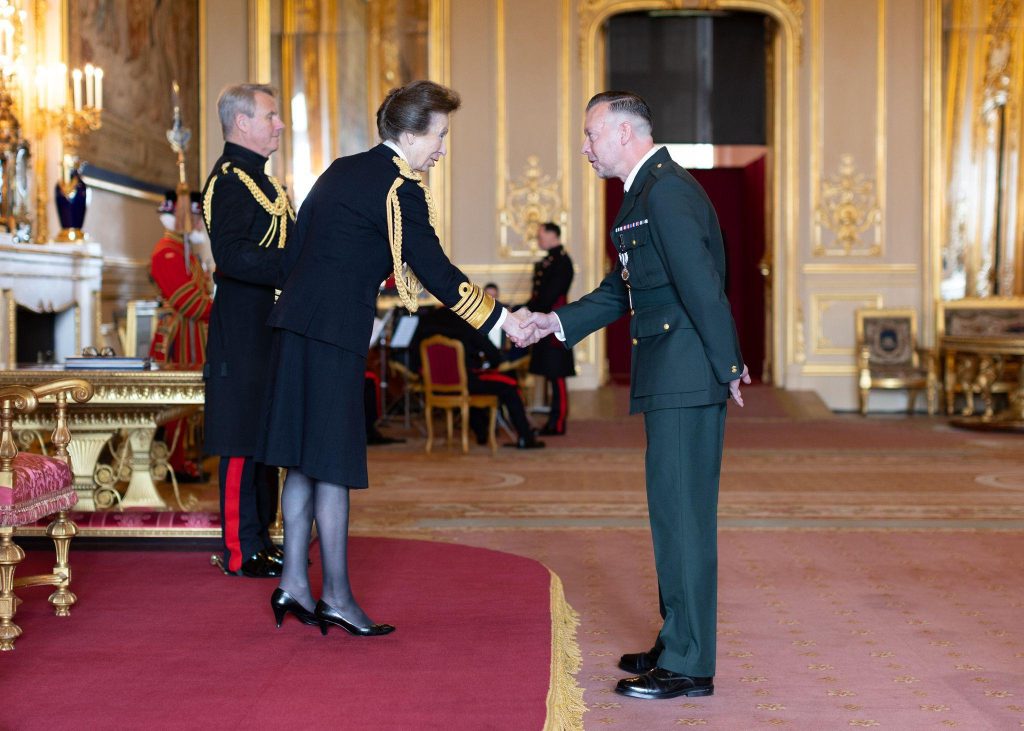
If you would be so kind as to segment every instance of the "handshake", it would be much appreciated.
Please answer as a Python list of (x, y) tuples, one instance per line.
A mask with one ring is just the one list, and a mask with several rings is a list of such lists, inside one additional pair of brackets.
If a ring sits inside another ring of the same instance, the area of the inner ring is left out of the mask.
[(524, 307), (508, 314), (501, 325), (502, 329), (517, 347), (524, 347), (534, 344), (543, 338), (560, 331), (560, 324), (558, 319), (553, 313), (534, 313)]

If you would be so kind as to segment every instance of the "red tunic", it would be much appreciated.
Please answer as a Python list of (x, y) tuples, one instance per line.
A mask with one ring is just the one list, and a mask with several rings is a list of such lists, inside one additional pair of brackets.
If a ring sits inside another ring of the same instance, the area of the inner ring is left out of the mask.
[(165, 307), (170, 310), (161, 319), (151, 344), (150, 357), (157, 362), (167, 362), (182, 366), (199, 366), (205, 362), (207, 333), (212, 303), (212, 281), (204, 270), (198, 257), (190, 253), (188, 269), (186, 271), (184, 243), (180, 235), (166, 231), (155, 247), (151, 259), (151, 275), (161, 292)]

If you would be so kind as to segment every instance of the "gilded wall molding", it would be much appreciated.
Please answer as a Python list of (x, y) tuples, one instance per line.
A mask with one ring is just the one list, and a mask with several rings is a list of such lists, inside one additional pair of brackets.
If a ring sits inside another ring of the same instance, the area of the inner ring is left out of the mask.
[(564, 227), (568, 219), (566, 202), (563, 195), (562, 175), (555, 177), (544, 173), (539, 156), (531, 154), (527, 158), (522, 174), (515, 180), (505, 180), (504, 208), (499, 209), (499, 229), (500, 255), (504, 258), (520, 256), (536, 257), (537, 251), (535, 244), (538, 226), (545, 221), (555, 221)]
[[(814, 211), (815, 233), (813, 252), (815, 256), (849, 256), (853, 255), (878, 256), (881, 252), (881, 231), (882, 215), (874, 180), (856, 171), (852, 154), (843, 154), (836, 174), (821, 181), (818, 196), (819, 203)], [(864, 242), (862, 235), (869, 230), (874, 232), (873, 242)], [(832, 240), (827, 242), (822, 234), (824, 228), (833, 234)]]
[[(855, 346), (835, 345), (824, 331), (825, 317), (827, 313), (833, 306), (843, 303), (851, 303), (862, 305), (867, 308), (883, 308), (883, 296), (876, 293), (812, 293), (811, 298), (811, 322), (810, 326), (813, 337), (811, 348), (811, 353), (815, 355), (839, 355), (853, 357), (855, 353)], [(850, 332), (853, 332), (853, 317), (850, 321)]]
[[(875, 107), (873, 136), (874, 148), (874, 175), (858, 174), (849, 153), (841, 154), (838, 172), (831, 178), (824, 178), (825, 119), (824, 82), (825, 31), (824, 24), (824, 0), (811, 0), (811, 142), (811, 208), (814, 217), (812, 229), (812, 256), (857, 256), (878, 257), (884, 253), (883, 225), (886, 213), (887, 145), (886, 140), (887, 111), (886, 102), (886, 0), (875, 0), (877, 42), (875, 48)], [(871, 241), (863, 241), (863, 235), (871, 232)], [(826, 229), (832, 233), (831, 241), (825, 234)]]
[(528, 154), (521, 175), (513, 180), (509, 173), (506, 29), (506, 0), (496, 0), (495, 50), (496, 56), (496, 74), (495, 91), (497, 122), (496, 167), (498, 184), (496, 192), (497, 236), (500, 258), (536, 258), (538, 250), (535, 243), (537, 226), (547, 220), (557, 221), (563, 228), (563, 236), (567, 241), (572, 236), (565, 228), (569, 221), (568, 212), (571, 198), (569, 106), (570, 72), (570, 0), (560, 0), (560, 41), (558, 69), (556, 171), (552, 174), (545, 174), (538, 154)]

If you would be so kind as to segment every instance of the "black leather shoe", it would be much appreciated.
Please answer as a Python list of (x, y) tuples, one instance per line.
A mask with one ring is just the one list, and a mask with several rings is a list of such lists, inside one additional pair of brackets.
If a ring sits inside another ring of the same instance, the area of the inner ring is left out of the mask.
[(519, 437), (515, 445), (517, 449), (534, 449), (545, 448), (545, 443), (537, 439), (531, 435), (531, 437)]
[(682, 696), (694, 697), (714, 695), (713, 677), (693, 677), (673, 672), (663, 668), (656, 667), (648, 672), (635, 677), (626, 678), (618, 682), (615, 692), (622, 695), (645, 699), (667, 699)]
[(314, 614), (319, 624), (322, 635), (326, 636), (328, 624), (340, 627), (352, 635), (361, 636), (376, 636), (389, 634), (395, 630), (394, 626), (387, 624), (373, 624), (368, 627), (359, 627), (344, 619), (338, 611), (321, 600), (316, 605)]
[(565, 430), (558, 430), (549, 426), (546, 426), (539, 430), (539, 435), (546, 436), (561, 436), (565, 434)]
[(265, 550), (261, 550), (252, 556), (242, 564), (240, 571), (235, 574), (251, 578), (279, 578), (282, 574), (282, 566), (268, 557)]
[(277, 588), (272, 594), (270, 602), (275, 616), (277, 627), (280, 628), (286, 613), (290, 612), (305, 625), (316, 626), (319, 622), (314, 613), (306, 609), (293, 597), (284, 590)]
[(284, 554), (282, 549), (276, 545), (272, 544), (270, 547), (266, 548), (263, 552), (267, 559), (279, 565), (283, 566), (283, 560)]
[(657, 667), (657, 661), (660, 656), (662, 648), (656, 646), (647, 652), (623, 654), (619, 659), (618, 667), (624, 671), (636, 675), (641, 675), (650, 671)]

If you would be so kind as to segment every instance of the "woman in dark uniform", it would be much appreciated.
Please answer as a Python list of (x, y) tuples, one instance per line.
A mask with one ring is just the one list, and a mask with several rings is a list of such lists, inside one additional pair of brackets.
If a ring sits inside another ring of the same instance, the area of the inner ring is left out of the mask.
[[(443, 252), (434, 229), (436, 215), (431, 195), (420, 175), (445, 155), (449, 116), (461, 105), (457, 93), (430, 81), (418, 81), (391, 91), (377, 111), (377, 128), (383, 143), (365, 152), (336, 160), (317, 181), (300, 209), (294, 243), (285, 250), (282, 293), (268, 321), (275, 330), (272, 372), (260, 453), (265, 463), (289, 468), (282, 499), (285, 531), (285, 554), (282, 580), (271, 600), (278, 626), (288, 610), (306, 624), (318, 624), (325, 635), (331, 623), (359, 636), (391, 633), (393, 626), (373, 623), (356, 601), (349, 585), (346, 555), (350, 490), (368, 487), (362, 385), (379, 284), (393, 273), (404, 305), (414, 312), (420, 279), (439, 300), (474, 327), (486, 333), (498, 325), (516, 341), (522, 334), (517, 320), (452, 265)], [(317, 523), (323, 569), (323, 592), (315, 606), (308, 579), (307, 556), (313, 518)]]

